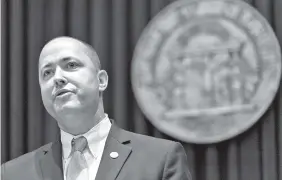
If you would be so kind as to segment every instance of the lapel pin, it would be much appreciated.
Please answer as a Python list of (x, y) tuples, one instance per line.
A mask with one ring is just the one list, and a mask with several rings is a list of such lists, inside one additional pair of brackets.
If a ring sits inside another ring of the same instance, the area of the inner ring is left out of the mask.
[(111, 158), (115, 159), (120, 155), (116, 152), (111, 152), (110, 155)]

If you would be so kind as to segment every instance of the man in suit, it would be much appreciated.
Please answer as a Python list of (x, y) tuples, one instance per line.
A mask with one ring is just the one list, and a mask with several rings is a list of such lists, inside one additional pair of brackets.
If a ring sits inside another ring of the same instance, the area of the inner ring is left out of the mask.
[(184, 150), (180, 143), (155, 138), (126, 131), (118, 127), (113, 120), (110, 120), (104, 112), (102, 94), (107, 87), (108, 83), (108, 76), (106, 71), (101, 69), (99, 59), (94, 49), (89, 45), (76, 39), (68, 37), (58, 37), (48, 42), (43, 48), (40, 55), (38, 69), (39, 81), (43, 103), (47, 111), (56, 120), (60, 130), (60, 134), (57, 141), (45, 145), (34, 151), (21, 156), (2, 165), (2, 180), (15, 180), (19, 179), (28, 180), (111, 180), (164, 180), (192, 180), (188, 168), (186, 155)]

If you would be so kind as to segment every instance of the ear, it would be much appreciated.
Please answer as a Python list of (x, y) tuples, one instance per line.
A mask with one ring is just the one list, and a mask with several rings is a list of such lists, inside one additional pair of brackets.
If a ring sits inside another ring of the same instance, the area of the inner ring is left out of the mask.
[(108, 75), (106, 71), (104, 70), (100, 70), (97, 74), (99, 82), (99, 91), (102, 92), (107, 88), (108, 82)]

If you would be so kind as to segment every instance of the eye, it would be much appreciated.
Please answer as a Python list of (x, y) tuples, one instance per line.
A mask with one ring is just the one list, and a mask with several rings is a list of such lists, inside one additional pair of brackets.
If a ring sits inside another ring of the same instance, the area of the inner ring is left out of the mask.
[(43, 77), (45, 78), (51, 75), (52, 73), (52, 71), (50, 70), (45, 70), (43, 73)]
[(78, 63), (74, 62), (71, 62), (67, 63), (67, 68), (70, 69), (76, 69), (78, 67)]

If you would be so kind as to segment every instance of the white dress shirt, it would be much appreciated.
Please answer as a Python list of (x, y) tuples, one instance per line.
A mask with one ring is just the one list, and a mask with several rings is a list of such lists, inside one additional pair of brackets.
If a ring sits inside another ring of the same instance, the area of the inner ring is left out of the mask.
[(101, 159), (104, 149), (105, 143), (111, 127), (111, 123), (109, 119), (107, 114), (106, 113), (106, 117), (95, 126), (87, 132), (85, 134), (74, 136), (62, 130), (59, 131), (61, 131), (62, 153), (63, 157), (62, 157), (64, 176), (64, 180), (68, 180), (66, 178), (66, 173), (67, 167), (72, 156), (71, 151), (71, 142), (73, 138), (77, 138), (78, 137), (83, 136), (87, 139), (88, 145), (84, 151), (83, 154), (87, 162), (88, 166), (88, 168), (83, 170), (79, 175), (77, 179), (86, 179), (82, 177), (88, 177), (89, 180), (94, 180), (96, 176)]

